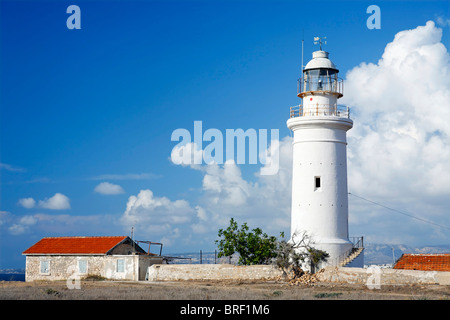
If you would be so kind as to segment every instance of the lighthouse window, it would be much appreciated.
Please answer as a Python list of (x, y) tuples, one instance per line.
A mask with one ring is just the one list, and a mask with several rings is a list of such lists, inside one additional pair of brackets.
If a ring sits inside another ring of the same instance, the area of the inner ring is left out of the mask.
[(316, 69), (308, 70), (304, 72), (304, 91), (336, 91), (337, 74), (336, 70), (323, 68), (319, 68), (321, 69)]
[(315, 178), (315, 190), (317, 190), (321, 188), (321, 177), (317, 176)]

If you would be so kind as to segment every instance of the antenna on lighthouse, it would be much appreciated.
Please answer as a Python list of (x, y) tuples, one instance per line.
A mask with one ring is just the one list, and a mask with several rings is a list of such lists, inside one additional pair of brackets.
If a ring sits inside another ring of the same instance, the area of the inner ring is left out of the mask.
[(302, 53), (301, 68), (302, 73), (304, 69), (303, 59), (304, 53), (304, 29), (302, 29)]
[(326, 37), (314, 37), (314, 44), (319, 44), (319, 50), (322, 51), (322, 44), (326, 44), (327, 43), (326, 41)]

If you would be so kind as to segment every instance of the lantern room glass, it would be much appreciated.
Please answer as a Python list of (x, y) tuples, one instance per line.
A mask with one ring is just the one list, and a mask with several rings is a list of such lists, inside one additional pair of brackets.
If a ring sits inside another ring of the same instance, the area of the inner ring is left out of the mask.
[(322, 68), (317, 69), (310, 69), (304, 71), (304, 76), (303, 91), (328, 91), (337, 92), (337, 85), (338, 79), (337, 74), (338, 74), (337, 70)]

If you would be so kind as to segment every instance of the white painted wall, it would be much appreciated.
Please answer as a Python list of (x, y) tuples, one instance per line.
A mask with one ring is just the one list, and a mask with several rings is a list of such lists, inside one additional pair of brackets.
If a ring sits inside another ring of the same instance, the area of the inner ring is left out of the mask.
[(303, 103), (303, 111), (305, 115), (327, 115), (333, 112), (335, 104), (337, 103), (337, 96), (330, 94), (316, 94), (312, 95), (304, 96)]
[[(330, 256), (329, 261), (333, 261), (352, 248), (352, 244), (348, 240), (348, 207), (346, 133), (353, 125), (352, 119), (330, 116), (305, 116), (288, 119), (287, 124), (294, 134), (293, 145), (293, 173), (292, 194), (291, 233), (306, 231), (314, 240), (317, 248), (328, 252)], [(320, 177), (320, 188), (315, 188), (315, 177)]]
[(283, 272), (275, 266), (271, 265), (262, 265), (236, 266), (228, 264), (171, 264), (160, 265), (156, 264), (148, 267), (148, 281), (164, 281), (187, 280), (270, 280), (277, 279), (282, 276)]

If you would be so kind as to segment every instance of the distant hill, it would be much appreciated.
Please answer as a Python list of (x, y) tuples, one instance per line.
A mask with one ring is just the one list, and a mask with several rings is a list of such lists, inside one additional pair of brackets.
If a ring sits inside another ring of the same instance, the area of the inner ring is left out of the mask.
[(23, 268), (9, 268), (7, 269), (0, 269), (0, 274), (23, 274), (25, 273), (25, 269)]
[(400, 258), (402, 254), (407, 253), (415, 253), (419, 254), (424, 253), (450, 253), (450, 245), (429, 246), (417, 247), (413, 247), (401, 244), (396, 245), (384, 244), (369, 243), (365, 243), (364, 258), (364, 262), (366, 265), (375, 264), (391, 264), (395, 261)]

